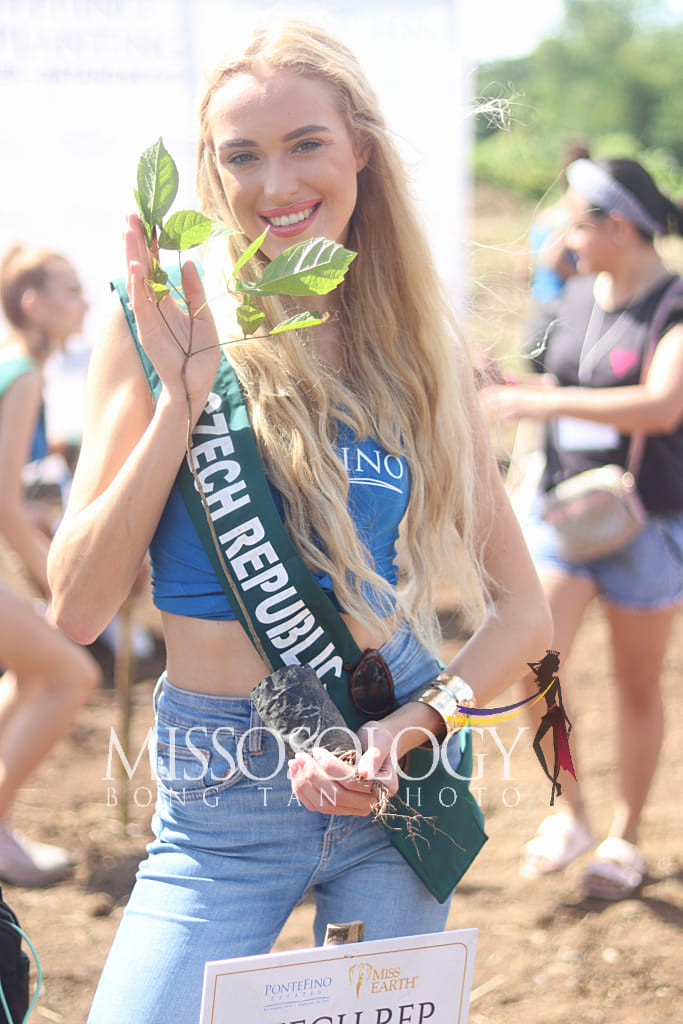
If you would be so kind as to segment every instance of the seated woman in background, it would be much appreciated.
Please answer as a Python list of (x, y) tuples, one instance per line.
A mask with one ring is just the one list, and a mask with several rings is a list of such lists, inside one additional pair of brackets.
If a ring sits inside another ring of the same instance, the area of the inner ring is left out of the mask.
[[(45, 523), (38, 521), (25, 500), (22, 471), (28, 461), (46, 455), (47, 447), (43, 402), (42, 368), (49, 355), (71, 335), (80, 332), (87, 307), (76, 272), (68, 260), (57, 253), (14, 247), (5, 253), (0, 268), (0, 296), (11, 334), (0, 350), (0, 532), (20, 560), (39, 596), (49, 601), (47, 558), (50, 539)], [(12, 828), (8, 820), (16, 793), (58, 739), (66, 734), (76, 715), (100, 681), (99, 667), (89, 653), (74, 643), (38, 612), (32, 601), (0, 584), (0, 664), (6, 670), (0, 682), (0, 880), (14, 885), (39, 886), (55, 882), (68, 875), (73, 860), (66, 850), (31, 841)]]

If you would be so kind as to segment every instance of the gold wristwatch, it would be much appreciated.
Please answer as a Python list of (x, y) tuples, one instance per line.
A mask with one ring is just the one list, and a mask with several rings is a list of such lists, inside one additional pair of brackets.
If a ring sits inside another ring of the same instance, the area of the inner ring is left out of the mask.
[(436, 678), (426, 685), (418, 699), (433, 708), (442, 717), (445, 732), (441, 738), (445, 739), (465, 726), (469, 720), (465, 709), (476, 706), (476, 699), (473, 691), (469, 684), (459, 676), (442, 672)]

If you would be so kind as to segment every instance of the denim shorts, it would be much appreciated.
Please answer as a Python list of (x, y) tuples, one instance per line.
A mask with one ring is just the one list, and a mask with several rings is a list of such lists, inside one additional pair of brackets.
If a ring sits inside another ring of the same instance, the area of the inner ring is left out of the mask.
[(555, 529), (540, 518), (540, 503), (536, 501), (522, 522), (524, 536), (537, 569), (557, 571), (592, 581), (604, 599), (611, 603), (633, 610), (651, 610), (673, 606), (683, 598), (683, 511), (664, 516), (650, 516), (643, 528), (631, 542), (614, 554), (587, 562), (575, 563), (567, 562), (558, 554)]
[[(169, 1021), (195, 1022), (199, 1017), (204, 964), (210, 960), (268, 953), (295, 905), (309, 892), (315, 897), (314, 938), (320, 945), (328, 922), (364, 921), (366, 940), (439, 931), (445, 927), (450, 901), (438, 903), (371, 817), (338, 816), (308, 811), (292, 795), (283, 743), (264, 728), (249, 698), (216, 697), (178, 689), (162, 675), (155, 694), (156, 722), (149, 750), (158, 780), (158, 795), (152, 826), (155, 837), (141, 866), (96, 993), (88, 1024), (165, 1024)], [(404, 628), (381, 648), (392, 674), (400, 702), (439, 672), (439, 662)]]

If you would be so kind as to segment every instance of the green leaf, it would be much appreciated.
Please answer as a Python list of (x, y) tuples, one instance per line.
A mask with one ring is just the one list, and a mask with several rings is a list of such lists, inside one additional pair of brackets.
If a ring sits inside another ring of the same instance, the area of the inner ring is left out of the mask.
[(190, 210), (182, 210), (174, 213), (163, 226), (159, 238), (159, 247), (164, 249), (177, 250), (185, 250), (197, 246), (206, 240), (210, 236), (212, 225), (210, 219), (198, 212)]
[(237, 273), (259, 249), (268, 232), (268, 228), (255, 240), (252, 242), (236, 263), (233, 269), (233, 276)]
[(146, 282), (148, 287), (153, 294), (157, 302), (161, 301), (164, 298), (170, 293), (169, 287), (165, 284), (150, 279)]
[(161, 267), (157, 259), (153, 257), (151, 269), (150, 278), (145, 282), (157, 301), (161, 301), (164, 297), (170, 293), (169, 280), (167, 272)]
[(137, 170), (138, 202), (147, 226), (161, 225), (162, 219), (171, 206), (177, 194), (179, 180), (177, 168), (174, 161), (163, 145), (163, 141), (160, 137), (155, 144), (144, 151), (140, 159)]
[(292, 246), (273, 260), (265, 269), (259, 282), (246, 282), (236, 279), (235, 287), (238, 292), (255, 295), (278, 295), (299, 296), (328, 294), (341, 283), (350, 264), (356, 255), (339, 244), (323, 238), (316, 238)]
[(212, 219), (211, 224), (211, 233), (212, 237), (229, 236), (238, 233), (236, 229), (230, 228), (221, 220), (217, 219)]
[(308, 311), (293, 316), (277, 324), (268, 334), (273, 335), (291, 330), (305, 328), (322, 324), (328, 319), (327, 315), (322, 315), (318, 312), (314, 311)]
[(160, 265), (157, 259), (153, 257), (151, 269), (150, 280), (156, 284), (166, 285), (169, 279), (168, 274)]
[(144, 232), (148, 245), (151, 245), (153, 234), (153, 228), (149, 223), (143, 206), (139, 191), (134, 188), (134, 194)]
[(259, 310), (246, 298), (243, 303), (237, 309), (237, 317), (238, 323), (245, 337), (251, 334), (262, 324), (265, 319), (265, 314)]
[(143, 206), (141, 198), (140, 193), (137, 188), (134, 191), (134, 195), (139, 214), (145, 228), (147, 229), (146, 212)]

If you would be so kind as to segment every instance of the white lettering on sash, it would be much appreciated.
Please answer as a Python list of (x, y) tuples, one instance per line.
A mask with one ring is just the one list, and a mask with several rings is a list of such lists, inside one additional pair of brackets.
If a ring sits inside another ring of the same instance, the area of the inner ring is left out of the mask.
[(209, 481), (215, 476), (222, 476), (229, 485), (240, 476), (241, 470), (240, 463), (234, 460), (223, 460), (208, 465), (197, 471), (197, 475), (206, 494), (212, 493), (215, 485)]
[(267, 541), (258, 546), (235, 557), (231, 563), (235, 570), (235, 574), (240, 581), (247, 576), (248, 566), (251, 566), (255, 569), (261, 569), (266, 565), (273, 565), (279, 561), (277, 554), (271, 543)]
[(304, 651), (323, 635), (323, 631), (321, 627), (317, 627), (308, 637), (286, 651), (282, 652), (281, 656), (284, 663), (289, 665), (294, 664), (301, 664), (299, 654)]
[[(222, 457), (233, 453), (234, 449), (225, 414), (216, 409), (217, 396), (212, 393), (205, 407), (205, 422), (197, 424), (192, 435), (210, 435), (216, 437), (216, 441), (201, 441), (197, 444), (193, 443), (189, 456), (190, 466), (196, 468), (198, 478), (206, 496), (212, 520), (215, 520), (251, 502), (249, 494), (241, 493), (246, 491), (246, 483), (239, 478), (242, 466), (235, 460), (227, 460)], [(228, 485), (214, 492), (214, 484), (209, 482), (210, 478), (222, 474)]]
[[(307, 663), (316, 671), (321, 679), (328, 671), (332, 671), (337, 678), (340, 678), (343, 668), (343, 659), (338, 655), (334, 654), (334, 645), (330, 643), (321, 652)], [(324, 663), (322, 659), (328, 659)]]
[[(255, 516), (219, 534), (218, 539), (233, 576), (244, 591), (255, 589), (265, 595), (256, 606), (255, 617), (258, 622), (268, 626), (267, 635), (273, 647), (278, 650), (284, 664), (301, 664), (299, 656), (324, 636), (323, 628), (316, 625), (315, 615), (298, 596), (274, 547), (267, 539), (261, 517)], [(204, 421), (196, 426), (193, 435), (210, 438), (193, 442), (188, 462), (193, 466), (204, 493), (213, 522), (252, 502), (246, 482), (242, 477), (242, 465), (235, 456), (235, 449), (225, 415), (220, 410), (220, 398), (212, 393), (206, 403)], [(343, 670), (342, 658), (335, 654), (334, 644), (330, 643), (308, 662), (321, 678), (329, 672), (339, 679)]]
[(280, 589), (285, 586), (289, 579), (288, 575), (282, 563), (278, 563), (273, 567), (247, 579), (242, 584), (242, 590), (250, 590), (257, 586), (266, 593), (270, 593)]
[(278, 650), (290, 647), (300, 638), (304, 636), (314, 628), (315, 624), (314, 617), (304, 605), (293, 617), (270, 628), (267, 633), (273, 644)]
[[(226, 418), (223, 412), (218, 412), (213, 415), (212, 421), (197, 424), (193, 430), (193, 434), (208, 435), (225, 435), (229, 438), (229, 432)], [(210, 408), (211, 403), (207, 401), (206, 412), (213, 412), (213, 408)]]
[(240, 480), (207, 497), (207, 503), (210, 509), (211, 517), (214, 521), (228, 514), (245, 505), (250, 503), (251, 499), (248, 494), (244, 494), (237, 498), (233, 496), (246, 490), (246, 485), (244, 481)]
[[(216, 458), (217, 454), (221, 456), (231, 456), (234, 452), (234, 446), (230, 435), (218, 437), (218, 440), (208, 440), (192, 446), (192, 454), (195, 467), (198, 470), (202, 468), (200, 464), (203, 459), (205, 464), (213, 462)], [(221, 419), (225, 420), (224, 415)]]
[[(247, 545), (260, 542), (265, 536), (265, 530), (259, 517), (253, 518), (227, 531), (219, 537), (219, 541), (225, 548), (226, 557), (231, 560), (241, 548)], [(227, 548), (230, 541), (234, 542)]]
[(302, 601), (298, 599), (291, 604), (280, 609), (276, 610), (278, 604), (285, 600), (296, 597), (296, 590), (290, 586), (280, 593), (264, 598), (256, 607), (255, 615), (258, 621), (264, 624), (279, 622), (283, 620), (287, 615), (291, 615), (294, 611), (305, 607)]

